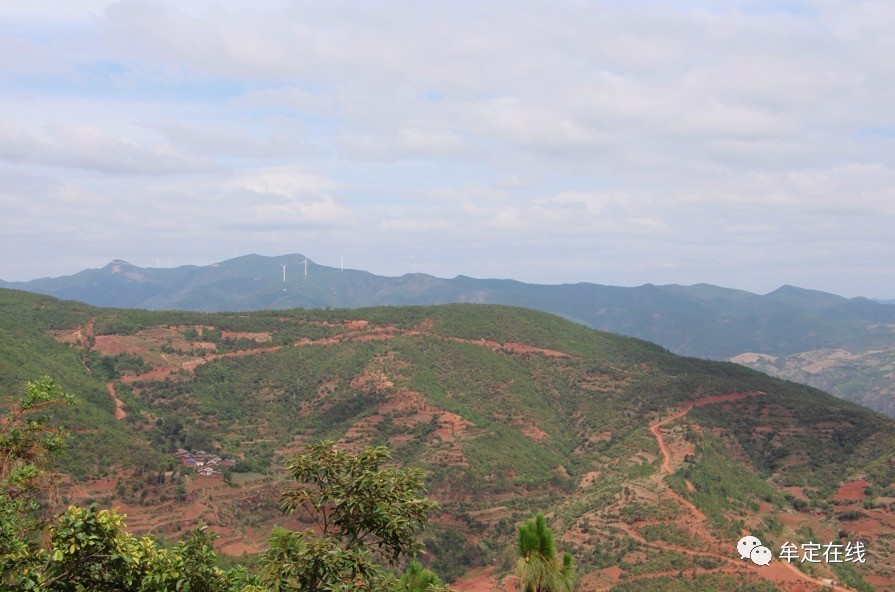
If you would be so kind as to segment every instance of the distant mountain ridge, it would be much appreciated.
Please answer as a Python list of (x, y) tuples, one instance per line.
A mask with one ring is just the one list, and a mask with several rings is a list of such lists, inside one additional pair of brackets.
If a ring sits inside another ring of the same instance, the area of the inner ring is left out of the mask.
[[(393, 277), (378, 276), (368, 272), (327, 267), (308, 260), (306, 277), (300, 253), (275, 257), (249, 255), (206, 266), (183, 266), (175, 268), (141, 268), (117, 259), (100, 269), (87, 269), (74, 275), (21, 282), (0, 282), (0, 287), (18, 289), (100, 306), (209, 312), (307, 308), (355, 308), (380, 305), (423, 305), (462, 302), (506, 304), (551, 312), (596, 328), (650, 340), (682, 354), (722, 360), (749, 350), (786, 355), (810, 349), (840, 346), (856, 324), (895, 323), (895, 306), (860, 297), (850, 298), (786, 285), (764, 296), (705, 284), (623, 287), (584, 283), (552, 285), (529, 284), (513, 280), (479, 279), (463, 276), (447, 279), (419, 273)], [(282, 265), (287, 266), (284, 283)]]
[[(851, 298), (785, 285), (765, 295), (704, 284), (624, 287), (587, 283), (544, 285), (501, 279), (479, 279), (463, 276), (447, 279), (419, 273), (387, 278), (364, 271), (328, 267), (314, 263), (299, 253), (273, 257), (248, 255), (205, 266), (183, 266), (175, 268), (142, 268), (117, 259), (100, 269), (89, 269), (70, 276), (21, 282), (0, 282), (1, 286), (109, 307), (212, 312), (304, 308), (355, 308), (383, 305), (391, 306), (466, 303), (506, 304), (550, 312), (597, 329), (623, 334), (655, 342), (679, 354), (712, 359), (732, 359), (782, 377), (803, 381), (895, 417), (895, 388), (889, 368), (895, 361), (895, 306), (865, 298)], [(875, 352), (856, 365), (837, 351), (856, 355)], [(771, 356), (757, 359), (752, 354)]]

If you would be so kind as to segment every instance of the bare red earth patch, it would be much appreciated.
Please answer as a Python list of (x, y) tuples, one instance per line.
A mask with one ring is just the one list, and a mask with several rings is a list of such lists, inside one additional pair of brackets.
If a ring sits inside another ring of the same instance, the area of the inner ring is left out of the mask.
[(842, 501), (847, 501), (858, 502), (863, 501), (866, 496), (864, 492), (867, 487), (871, 485), (869, 482), (862, 480), (856, 480), (843, 483), (834, 497), (835, 500)]
[(272, 341), (272, 334), (269, 332), (249, 332), (227, 331), (222, 331), (221, 335), (223, 339), (245, 339), (254, 341), (259, 343), (263, 343)]
[(456, 581), (452, 584), (452, 588), (458, 592), (503, 592), (516, 589), (515, 587), (509, 588), (499, 587), (497, 580), (493, 575), (493, 566), (475, 569), (469, 572), (462, 578)]
[(571, 357), (569, 354), (559, 351), (541, 348), (520, 343), (509, 342), (503, 345), (503, 349), (508, 352), (518, 354), (535, 353), (551, 357)]

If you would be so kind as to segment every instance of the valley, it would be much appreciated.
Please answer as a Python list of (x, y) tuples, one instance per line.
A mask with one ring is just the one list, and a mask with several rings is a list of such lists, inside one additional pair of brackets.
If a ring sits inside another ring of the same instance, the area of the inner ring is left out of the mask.
[[(750, 582), (759, 590), (814, 590), (833, 579), (849, 589), (895, 589), (895, 511), (895, 430), (891, 420), (808, 387), (780, 381), (735, 364), (682, 358), (649, 343), (590, 329), (543, 313), (499, 306), (464, 305), (350, 310), (289, 310), (235, 313), (156, 312), (97, 308), (3, 290), (0, 327), (29, 356), (19, 364), (9, 347), (1, 359), (7, 384), (45, 368), (83, 401), (58, 419), (74, 427), (70, 454), (59, 467), (69, 476), (63, 493), (73, 502), (121, 508), (130, 531), (174, 539), (201, 522), (218, 535), (217, 549), (241, 562), (263, 548), (274, 525), (300, 530), (303, 524), (278, 512), (278, 496), (288, 484), (284, 463), (307, 443), (329, 437), (350, 451), (372, 443), (389, 446), (400, 464), (424, 468), (430, 493), (443, 507), (422, 539), (429, 550), (423, 560), (462, 590), (513, 589), (514, 527), (540, 510), (548, 515), (560, 549), (570, 551), (580, 567), (582, 590), (672, 590), (682, 580), (688, 588), (732, 589), (735, 582)], [(867, 563), (835, 566), (807, 565), (804, 572), (778, 561), (764, 568), (738, 558), (733, 545), (747, 531), (777, 550), (785, 542), (864, 540), (869, 547)], [(178, 450), (207, 451), (236, 464), (221, 474), (203, 478), (173, 455)]]
[(854, 401), (892, 417), (895, 416), (895, 348), (875, 347), (866, 351), (862, 348), (842, 349), (819, 349), (778, 356), (753, 353), (747, 353), (732, 357), (730, 360), (778, 377), (811, 385), (846, 399)]
[(895, 123), (893, 119), (895, 2), (828, 0), (441, 2), (31, 0), (0, 2), (2, 110), (0, 121), (0, 447), (0, 592), (895, 592)]

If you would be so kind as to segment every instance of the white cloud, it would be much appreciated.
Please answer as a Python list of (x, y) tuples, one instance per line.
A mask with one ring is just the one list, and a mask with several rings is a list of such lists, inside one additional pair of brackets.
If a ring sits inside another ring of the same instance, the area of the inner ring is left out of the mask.
[(329, 192), (340, 184), (316, 175), (307, 173), (294, 167), (279, 167), (256, 171), (239, 176), (227, 183), (221, 196), (222, 203), (217, 206), (225, 211), (230, 225), (240, 228), (301, 228), (325, 225), (344, 225), (353, 221), (354, 213), (340, 204)]
[(30, 40), (8, 35), (0, 34), (0, 77), (12, 75), (26, 75), (33, 71), (51, 72), (57, 75), (64, 74), (65, 68), (58, 61), (58, 57), (55, 53), (39, 43)]
[(447, 130), (408, 127), (391, 132), (387, 131), (379, 134), (346, 134), (337, 140), (337, 144), (342, 154), (349, 158), (362, 161), (390, 162), (404, 158), (414, 159), (421, 158), (452, 158), (465, 157), (469, 152), (469, 148), (464, 137), (460, 134)]
[(229, 189), (238, 190), (243, 189), (262, 194), (275, 194), (292, 197), (306, 193), (321, 194), (326, 190), (330, 190), (339, 187), (338, 183), (315, 174), (308, 173), (295, 167), (277, 167), (255, 171), (238, 176), (227, 183), (225, 187)]
[[(385, 6), (343, 1), (59, 2), (39, 0), (0, 9), (11, 25), (0, 40), (0, 75), (9, 91), (0, 101), (0, 174), (2, 208), (32, 191), (39, 196), (24, 213), (36, 217), (38, 210), (76, 245), (74, 205), (118, 204), (117, 229), (91, 227), (112, 252), (126, 249), (130, 239), (171, 244), (181, 227), (206, 246), (258, 241), (254, 250), (296, 250), (290, 230), (325, 249), (352, 244), (373, 262), (387, 261), (389, 249), (410, 249), (445, 273), (526, 274), (525, 279), (567, 281), (614, 278), (631, 283), (704, 281), (750, 287), (768, 282), (799, 283), (799, 274), (827, 289), (895, 296), (895, 279), (864, 280), (852, 262), (868, 257), (867, 267), (885, 267), (895, 206), (895, 118), (890, 107), (895, 101), (895, 4), (878, 0), (817, 0), (785, 4), (745, 1), (666, 3), (533, 1), (511, 8), (496, 3), (394, 1)], [(24, 177), (60, 174), (66, 180), (30, 189)], [(799, 259), (819, 265), (842, 273), (808, 274)], [(457, 253), (425, 250), (425, 242), (454, 244)], [(542, 266), (512, 265), (535, 256)]]
[(299, 87), (284, 86), (282, 87), (248, 90), (242, 100), (249, 107), (281, 107), (293, 110), (301, 114), (311, 114), (321, 116), (335, 116), (338, 112), (338, 106), (335, 95), (330, 91), (315, 92)]
[(0, 119), (0, 158), (11, 162), (70, 168), (79, 168), (114, 174), (157, 175), (201, 172), (211, 169), (212, 165), (204, 159), (177, 152), (167, 145), (151, 146), (141, 145), (129, 139), (114, 136), (92, 126), (52, 124), (46, 126), (43, 133), (34, 133), (11, 121)]
[(191, 123), (180, 120), (169, 120), (146, 125), (162, 133), (171, 144), (192, 153), (207, 155), (256, 159), (270, 159), (274, 160), (297, 156), (310, 151), (307, 131), (298, 121), (277, 117), (264, 122), (262, 126), (264, 130), (259, 133), (254, 131), (251, 125), (244, 123), (240, 125), (228, 122), (200, 123)]

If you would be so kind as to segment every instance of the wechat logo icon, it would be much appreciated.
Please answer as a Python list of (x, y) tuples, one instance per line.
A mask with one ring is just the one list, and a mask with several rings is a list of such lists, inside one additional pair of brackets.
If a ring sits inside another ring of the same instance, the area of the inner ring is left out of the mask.
[(762, 543), (757, 537), (751, 536), (745, 536), (737, 542), (736, 548), (740, 555), (741, 559), (749, 559), (757, 565), (766, 566), (771, 562), (772, 556), (770, 549), (762, 545)]

